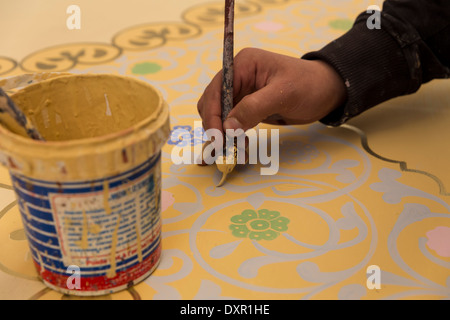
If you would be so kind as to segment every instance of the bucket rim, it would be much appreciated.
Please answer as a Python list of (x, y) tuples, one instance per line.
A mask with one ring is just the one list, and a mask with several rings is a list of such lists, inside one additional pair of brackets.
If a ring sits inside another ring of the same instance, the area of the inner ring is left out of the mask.
[(40, 148), (44, 148), (49, 151), (53, 150), (60, 150), (75, 149), (88, 146), (102, 145), (125, 138), (138, 131), (147, 128), (149, 135), (159, 130), (160, 126), (156, 126), (153, 128), (149, 128), (150, 123), (164, 120), (166, 112), (163, 111), (168, 108), (167, 103), (164, 99), (160, 90), (148, 83), (142, 80), (133, 77), (121, 75), (99, 73), (95, 74), (90, 73), (84, 74), (70, 74), (66, 73), (59, 76), (43, 80), (25, 87), (12, 94), (11, 98), (20, 93), (24, 90), (35, 86), (39, 86), (46, 83), (65, 78), (84, 78), (107, 77), (132, 81), (145, 87), (153, 91), (158, 96), (158, 103), (154, 111), (145, 118), (136, 123), (131, 127), (103, 135), (94, 137), (66, 140), (50, 140), (42, 141), (29, 138), (13, 132), (9, 130), (0, 124), (0, 135), (7, 139), (12, 143), (21, 147)]

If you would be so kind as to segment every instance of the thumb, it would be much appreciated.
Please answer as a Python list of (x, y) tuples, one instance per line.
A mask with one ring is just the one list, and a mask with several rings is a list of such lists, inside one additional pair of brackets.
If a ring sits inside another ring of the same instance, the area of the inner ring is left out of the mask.
[(224, 121), (223, 126), (224, 130), (231, 129), (235, 130), (242, 129), (245, 131), (255, 126), (270, 116), (280, 111), (280, 107), (282, 107), (282, 100), (280, 97), (280, 91), (274, 90), (271, 86), (267, 86), (253, 93), (248, 95), (241, 99), (230, 112), (226, 120)]

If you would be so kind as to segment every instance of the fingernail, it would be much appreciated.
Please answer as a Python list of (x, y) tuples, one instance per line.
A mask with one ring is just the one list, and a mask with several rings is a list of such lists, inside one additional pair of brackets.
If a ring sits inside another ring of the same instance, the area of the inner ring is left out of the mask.
[(243, 127), (241, 123), (235, 118), (233, 117), (231, 117), (226, 119), (223, 125), (223, 127), (225, 130), (230, 129), (235, 130), (239, 129), (243, 129)]

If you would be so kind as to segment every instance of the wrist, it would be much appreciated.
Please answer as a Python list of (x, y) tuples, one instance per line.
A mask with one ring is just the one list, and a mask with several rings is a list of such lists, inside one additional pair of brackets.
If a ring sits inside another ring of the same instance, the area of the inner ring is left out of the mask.
[(320, 103), (320, 108), (322, 108), (322, 117), (324, 117), (346, 103), (347, 97), (347, 89), (345, 82), (336, 70), (328, 63), (322, 60), (312, 60), (307, 63), (311, 63), (317, 76), (317, 80), (316, 87), (319, 88), (317, 101)]

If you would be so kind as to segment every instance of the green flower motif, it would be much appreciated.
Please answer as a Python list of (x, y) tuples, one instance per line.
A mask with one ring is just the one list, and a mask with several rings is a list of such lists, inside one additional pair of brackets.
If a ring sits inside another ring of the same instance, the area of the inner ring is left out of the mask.
[(329, 22), (329, 26), (333, 29), (337, 30), (341, 30), (346, 31), (352, 28), (353, 24), (353, 20), (347, 19), (337, 19)]
[(287, 231), (287, 225), (290, 221), (288, 218), (282, 217), (278, 211), (270, 211), (266, 209), (262, 209), (257, 212), (250, 209), (248, 209), (243, 211), (240, 215), (235, 215), (230, 219), (232, 223), (229, 228), (234, 236), (241, 238), (247, 238), (255, 240), (273, 240), (278, 237), (281, 232)]
[(162, 68), (159, 64), (151, 62), (144, 62), (142, 63), (136, 64), (132, 69), (132, 73), (135, 74), (140, 75), (144, 75), (149, 74), (156, 73), (162, 69)]

